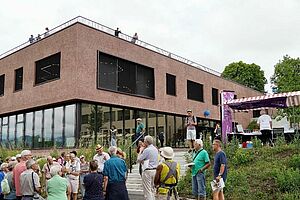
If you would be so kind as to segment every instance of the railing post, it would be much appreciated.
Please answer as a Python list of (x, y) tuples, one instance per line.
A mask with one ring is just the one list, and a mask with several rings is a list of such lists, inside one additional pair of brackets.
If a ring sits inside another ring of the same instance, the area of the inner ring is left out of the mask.
[(131, 149), (132, 151), (132, 146), (130, 146), (129, 149), (129, 160), (130, 158), (129, 163), (130, 166), (129, 167), (130, 173), (132, 173), (132, 154)]

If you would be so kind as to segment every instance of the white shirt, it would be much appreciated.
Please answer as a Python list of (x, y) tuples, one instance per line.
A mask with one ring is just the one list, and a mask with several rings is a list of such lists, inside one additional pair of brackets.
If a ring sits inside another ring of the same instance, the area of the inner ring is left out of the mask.
[[(65, 167), (70, 171), (68, 172), (80, 172), (80, 162), (78, 162), (75, 158), (74, 162), (67, 162)], [(67, 178), (74, 180), (80, 179), (79, 178), (79, 176), (71, 175), (73, 174), (69, 174), (68, 173)]]
[(272, 120), (270, 116), (265, 114), (261, 115), (258, 119), (258, 123), (260, 126), (260, 130), (271, 130), (270, 122), (272, 122)]
[(106, 160), (110, 159), (110, 157), (108, 153), (104, 152), (103, 151), (101, 155), (97, 154), (92, 158), (95, 160), (97, 160), (98, 166), (98, 172), (103, 172), (104, 164), (106, 161)]

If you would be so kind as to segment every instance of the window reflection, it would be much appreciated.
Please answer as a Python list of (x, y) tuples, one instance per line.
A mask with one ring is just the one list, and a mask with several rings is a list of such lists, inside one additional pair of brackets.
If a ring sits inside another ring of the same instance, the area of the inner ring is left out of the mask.
[(110, 125), (110, 107), (104, 106), (97, 106), (97, 143), (99, 144), (108, 146), (109, 133)]
[(133, 138), (135, 131), (135, 123), (134, 110), (126, 109), (124, 109), (125, 126), (124, 128), (125, 144), (126, 145), (128, 145), (132, 143), (133, 142)]
[(95, 140), (96, 124), (96, 105), (87, 104), (83, 103), (81, 107), (81, 129), (79, 141), (79, 146), (82, 147), (89, 147), (89, 146), (94, 144)]
[(176, 140), (174, 136), (175, 131), (174, 128), (175, 123), (174, 118), (175, 117), (171, 115), (167, 115), (167, 128), (166, 141), (166, 145), (169, 146), (175, 146)]
[(174, 135), (176, 142), (175, 146), (178, 147), (185, 147), (185, 136), (183, 128), (183, 118), (178, 116), (175, 117), (176, 121), (176, 128), (175, 137)]
[(8, 146), (8, 140), (7, 136), (8, 138), (8, 132), (7, 134), (8, 128), (8, 117), (4, 117), (3, 119), (2, 117), (2, 138), (1, 143), (2, 147), (7, 148), (8, 148), (9, 144)]
[(47, 147), (51, 147), (53, 146), (52, 137), (52, 126), (53, 122), (52, 118), (53, 114), (53, 109), (48, 109), (44, 111), (44, 146)]
[(116, 141), (117, 145), (118, 146), (122, 144), (123, 144), (123, 113), (123, 109), (119, 108), (112, 108), (112, 113), (117, 113), (118, 117), (117, 115), (117, 120), (115, 120), (116, 118), (112, 118), (112, 127), (110, 128), (109, 137), (109, 144), (112, 145), (111, 141), (112, 137), (112, 131), (115, 129), (117, 129), (116, 137)]
[(68, 147), (74, 147), (75, 145), (75, 105), (69, 105), (65, 107), (65, 146)]
[(158, 128), (157, 132), (159, 141), (160, 147), (165, 146), (166, 136), (166, 124), (165, 115), (163, 114), (159, 114), (157, 115), (158, 121)]
[(34, 114), (34, 134), (33, 147), (36, 148), (41, 148), (42, 146), (42, 122), (43, 112), (41, 111), (36, 111)]
[(18, 116), (17, 114), (17, 122), (16, 137), (16, 144), (17, 148), (22, 148), (24, 146), (23, 142), (24, 136), (23, 138), (24, 128), (24, 116), (23, 114), (19, 114)]
[(63, 147), (63, 107), (58, 107), (54, 109), (54, 145), (57, 147)]
[(157, 145), (157, 140), (154, 138), (158, 138), (156, 136), (156, 116), (155, 118), (156, 114), (154, 113), (148, 113), (148, 128), (147, 132), (149, 136), (150, 134), (154, 139), (156, 142)]
[(24, 147), (27, 148), (32, 148), (33, 132), (33, 114), (31, 111), (30, 113), (26, 113), (25, 118), (26, 116), (25, 131), (25, 142)]
[(14, 115), (12, 116), (10, 116), (9, 119), (9, 145), (11, 148), (15, 148), (15, 134), (16, 120), (16, 116)]

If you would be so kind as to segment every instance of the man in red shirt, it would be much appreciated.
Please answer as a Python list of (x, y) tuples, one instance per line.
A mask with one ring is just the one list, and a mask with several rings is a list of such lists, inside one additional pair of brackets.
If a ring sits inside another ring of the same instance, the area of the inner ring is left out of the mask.
[(27, 169), (26, 166), (26, 161), (32, 158), (32, 155), (30, 150), (23, 150), (21, 153), (21, 161), (14, 167), (13, 172), (13, 182), (15, 186), (16, 190), (16, 194), (17, 200), (21, 200), (22, 199), (22, 195), (20, 185), (20, 177), (21, 173), (25, 171)]

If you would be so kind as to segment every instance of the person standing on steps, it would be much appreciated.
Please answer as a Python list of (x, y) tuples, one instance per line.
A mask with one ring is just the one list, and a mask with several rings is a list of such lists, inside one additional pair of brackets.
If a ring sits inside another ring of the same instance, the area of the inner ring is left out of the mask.
[(189, 144), (189, 153), (192, 152), (192, 151), (194, 147), (194, 142), (196, 138), (196, 132), (197, 120), (195, 116), (193, 114), (191, 109), (188, 109), (187, 112), (186, 122), (185, 122), (187, 130), (186, 137), (187, 140)]

